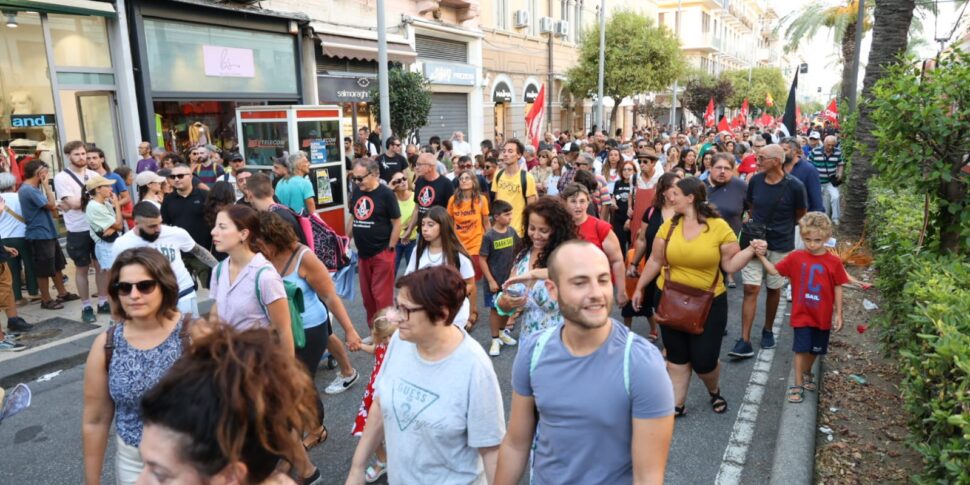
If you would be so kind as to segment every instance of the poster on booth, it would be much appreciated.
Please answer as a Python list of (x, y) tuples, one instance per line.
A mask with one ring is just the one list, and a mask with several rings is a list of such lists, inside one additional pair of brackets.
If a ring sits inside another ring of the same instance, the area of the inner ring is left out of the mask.
[(320, 164), (327, 161), (327, 148), (325, 140), (313, 140), (310, 144), (310, 164)]
[(288, 131), (286, 122), (262, 122), (258, 123), (244, 123), (242, 127), (244, 152), (248, 165), (257, 165), (272, 166), (275, 158), (282, 157), (287, 145)]
[(328, 169), (318, 169), (316, 172), (317, 199), (316, 203), (319, 206), (333, 203), (333, 194), (331, 180)]

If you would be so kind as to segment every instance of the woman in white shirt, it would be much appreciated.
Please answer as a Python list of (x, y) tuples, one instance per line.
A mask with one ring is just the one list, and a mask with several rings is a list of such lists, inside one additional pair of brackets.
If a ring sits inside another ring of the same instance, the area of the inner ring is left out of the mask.
[(18, 250), (18, 256), (8, 256), (7, 264), (12, 271), (12, 289), (17, 305), (22, 305), (28, 302), (23, 296), (21, 282), (21, 268), (23, 268), (23, 276), (26, 280), (27, 292), (31, 300), (40, 298), (38, 285), (29, 248), (25, 238), (26, 226), (22, 211), (19, 197), (16, 191), (16, 179), (10, 172), (2, 172), (0, 176), (0, 191), (6, 206), (0, 213), (0, 235), (5, 246)]
[[(465, 282), (466, 288), (466, 295), (470, 295), (474, 298), (472, 291), (474, 287), (474, 268), (470, 258), (457, 236), (452, 219), (445, 208), (438, 206), (431, 209), (421, 222), (421, 235), (408, 263), (405, 275), (412, 273), (420, 269), (435, 266), (450, 265), (456, 268)], [(470, 309), (471, 308), (467, 297), (453, 320), (455, 324), (465, 327), (469, 323)]]

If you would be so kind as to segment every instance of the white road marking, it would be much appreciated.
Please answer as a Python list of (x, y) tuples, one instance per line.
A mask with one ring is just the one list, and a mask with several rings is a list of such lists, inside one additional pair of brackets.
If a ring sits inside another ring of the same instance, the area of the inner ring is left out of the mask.
[[(754, 434), (760, 404), (763, 398), (777, 345), (775, 349), (762, 349), (758, 352), (749, 382), (743, 399), (717, 475), (715, 481), (716, 485), (735, 485), (740, 484), (741, 478), (749, 447)], [(773, 332), (777, 340), (786, 315), (785, 311), (787, 304), (782, 298), (773, 325)]]

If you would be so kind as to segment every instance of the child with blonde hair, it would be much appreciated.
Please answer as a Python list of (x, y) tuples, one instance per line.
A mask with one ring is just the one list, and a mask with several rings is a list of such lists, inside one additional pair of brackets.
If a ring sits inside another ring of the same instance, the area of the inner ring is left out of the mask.
[(822, 212), (808, 212), (799, 221), (800, 235), (806, 249), (795, 250), (775, 265), (764, 256), (765, 250), (756, 248), (756, 253), (769, 274), (782, 276), (791, 280), (792, 292), (792, 305), (790, 322), (794, 330), (793, 344), (795, 375), (795, 384), (788, 389), (787, 398), (790, 403), (801, 403), (804, 399), (804, 391), (816, 391), (818, 387), (810, 370), (817, 356), (826, 354), (831, 330), (840, 331), (843, 325), (842, 285), (851, 282), (839, 257), (829, 252), (825, 246), (833, 231), (831, 220)]
[[(352, 432), (353, 436), (362, 436), (373, 399), (374, 388), (376, 379), (380, 371), (391, 336), (397, 331), (397, 322), (389, 316), (390, 308), (386, 308), (379, 311), (374, 318), (371, 336), (374, 344), (364, 344), (360, 346), (361, 350), (374, 355), (375, 361), (369, 382), (362, 399)], [(365, 478), (368, 484), (377, 480), (386, 473), (386, 450), (383, 444), (380, 444), (375, 453), (374, 463), (365, 470)]]

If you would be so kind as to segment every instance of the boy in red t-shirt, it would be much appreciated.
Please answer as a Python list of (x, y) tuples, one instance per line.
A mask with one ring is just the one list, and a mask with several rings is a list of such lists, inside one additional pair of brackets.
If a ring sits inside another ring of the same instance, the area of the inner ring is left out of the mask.
[(850, 281), (839, 257), (829, 252), (824, 245), (832, 233), (832, 222), (824, 213), (811, 212), (804, 215), (799, 222), (800, 234), (806, 249), (794, 251), (774, 265), (762, 254), (758, 254), (768, 273), (785, 277), (791, 281), (792, 295), (791, 325), (794, 329), (793, 343), (795, 374), (795, 385), (788, 388), (788, 402), (797, 403), (804, 401), (804, 390), (814, 391), (818, 388), (810, 371), (817, 356), (826, 354), (831, 330), (840, 331), (843, 325), (842, 286)]

